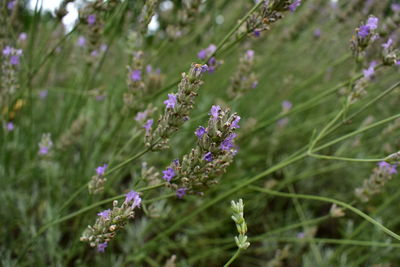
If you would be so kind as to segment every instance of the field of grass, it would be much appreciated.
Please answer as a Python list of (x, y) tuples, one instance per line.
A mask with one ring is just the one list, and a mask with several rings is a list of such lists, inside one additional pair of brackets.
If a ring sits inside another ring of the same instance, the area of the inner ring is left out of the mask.
[[(400, 60), (399, 45), (400, 4), (393, 0), (338, 0), (271, 0), (267, 1), (229, 0), (63, 1), (58, 11), (52, 14), (42, 11), (40, 2), (30, 11), (25, 1), (0, 1), (0, 113), (0, 182), (0, 266), (363, 266), (400, 266), (400, 205), (400, 183), (396, 168), (400, 158), (399, 71)], [(70, 5), (78, 7), (80, 20), (67, 32), (61, 20)], [(237, 202), (243, 199), (244, 207), (231, 207), (231, 201)]]

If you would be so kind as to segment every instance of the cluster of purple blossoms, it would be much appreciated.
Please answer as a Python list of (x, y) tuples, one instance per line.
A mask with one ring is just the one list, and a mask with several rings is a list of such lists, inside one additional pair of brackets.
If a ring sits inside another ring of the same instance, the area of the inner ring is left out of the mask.
[(372, 16), (370, 17), (369, 17), (366, 24), (359, 27), (358, 31), (357, 33), (360, 38), (365, 38), (374, 30), (378, 28), (378, 18)]
[(379, 19), (373, 16), (370, 16), (365, 24), (362, 25), (358, 28), (356, 28), (356, 34), (352, 37), (351, 44), (351, 48), (355, 57), (357, 61), (361, 61), (364, 59), (365, 55), (365, 51), (370, 44), (378, 38), (378, 34), (376, 32), (378, 25)]
[(382, 44), (382, 60), (384, 65), (389, 65), (387, 66), (396, 65), (400, 65), (400, 60), (398, 60), (398, 56), (399, 52), (394, 46), (394, 42), (393, 42), (392, 38), (388, 38), (387, 42)]
[(50, 133), (46, 133), (44, 134), (43, 134), (40, 142), (39, 143), (39, 150), (38, 154), (41, 156), (47, 156), (50, 154), (53, 143), (51, 139), (51, 135)]
[(207, 71), (210, 73), (211, 73), (215, 72), (216, 68), (220, 66), (223, 62), (224, 61), (217, 61), (217, 60), (214, 55), (217, 49), (217, 48), (214, 44), (210, 44), (206, 49), (202, 49), (197, 55), (200, 60), (207, 60), (207, 66), (209, 66), (205, 69), (203, 69), (203, 71)]
[(217, 182), (216, 178), (223, 173), (232, 161), (236, 153), (236, 149), (234, 141), (237, 135), (234, 130), (240, 128), (239, 123), (241, 118), (236, 114), (231, 114), (229, 110), (220, 108), (222, 107), (215, 105), (210, 109), (210, 116), (207, 127), (200, 126), (196, 129), (195, 134), (197, 138), (197, 145), (191, 150), (189, 154), (184, 155), (182, 161), (176, 160), (171, 163), (163, 172), (163, 179), (167, 182), (167, 186), (171, 188), (177, 192), (177, 196), (180, 197), (184, 187), (184, 192), (190, 194), (199, 193), (211, 185)]
[(87, 18), (87, 23), (90, 25), (94, 25), (96, 22), (96, 14), (90, 14)]
[(369, 179), (364, 180), (363, 185), (355, 190), (356, 195), (362, 202), (366, 202), (370, 200), (372, 196), (382, 192), (384, 185), (392, 179), (393, 175), (397, 174), (397, 165), (392, 164), (383, 161), (378, 163), (378, 167), (374, 168), (373, 172), (369, 178)]
[(292, 12), (293, 12), (300, 6), (301, 2), (301, 0), (295, 0), (289, 5), (288, 9)]
[(171, 135), (179, 129), (182, 124), (188, 120), (190, 112), (193, 108), (195, 98), (198, 94), (197, 92), (202, 82), (200, 78), (207, 67), (207, 65), (196, 64), (192, 64), (191, 68), (188, 74), (184, 73), (182, 75), (182, 79), (178, 86), (178, 92), (168, 94), (168, 99), (163, 102), (166, 106), (163, 114), (159, 118), (157, 127), (153, 131), (150, 127), (146, 132), (145, 141), (147, 146), (151, 147), (154, 150), (164, 149), (168, 147), (168, 140)]
[(240, 97), (252, 89), (256, 88), (258, 84), (258, 80), (256, 74), (252, 71), (254, 64), (254, 60), (255, 54), (254, 50), (249, 50), (244, 51), (246, 52), (240, 57), (236, 72), (234, 74), (230, 79), (230, 85), (227, 91), (228, 95), (232, 98)]
[(15, 126), (13, 122), (8, 122), (6, 125), (7, 130), (10, 132), (14, 130), (15, 128)]
[(88, 184), (88, 189), (90, 194), (97, 194), (103, 192), (104, 188), (104, 185), (107, 180), (105, 176), (108, 165), (109, 164), (105, 164), (101, 166), (98, 166), (96, 169), (96, 175), (92, 176), (92, 177)]
[(365, 78), (371, 79), (375, 73), (375, 68), (377, 64), (377, 62), (376, 61), (372, 61), (369, 66), (368, 68), (363, 70), (363, 74)]
[(19, 65), (20, 63), (20, 58), (22, 54), (22, 50), (20, 49), (16, 49), (12, 47), (8, 46), (7, 46), (3, 49), (2, 53), (4, 57), (5, 56), (9, 60), (9, 64), (14, 65)]
[(132, 190), (125, 195), (125, 200), (121, 206), (118, 206), (118, 202), (116, 199), (113, 203), (113, 208), (111, 209), (104, 210), (98, 213), (98, 217), (94, 225), (92, 226), (89, 225), (82, 235), (80, 240), (84, 242), (88, 242), (91, 247), (97, 247), (97, 252), (105, 252), (105, 248), (107, 247), (109, 242), (113, 239), (117, 231), (123, 229), (126, 224), (130, 220), (134, 218), (134, 209), (139, 208), (141, 205), (142, 200), (139, 194)]
[(136, 82), (141, 80), (142, 78), (142, 71), (140, 70), (132, 70), (130, 73), (130, 77), (132, 81)]

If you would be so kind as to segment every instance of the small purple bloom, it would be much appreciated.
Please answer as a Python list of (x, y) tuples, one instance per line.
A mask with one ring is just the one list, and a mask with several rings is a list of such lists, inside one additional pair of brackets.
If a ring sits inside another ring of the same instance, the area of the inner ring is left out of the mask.
[(20, 41), (25, 41), (27, 38), (27, 34), (24, 32), (20, 33), (20, 34), (18, 38)]
[(240, 128), (239, 124), (238, 124), (241, 119), (241, 118), (240, 116), (236, 116), (236, 117), (233, 121), (230, 127), (234, 129)]
[(147, 112), (146, 110), (142, 112), (138, 112), (135, 117), (134, 120), (137, 121), (143, 121), (147, 116)]
[(318, 28), (314, 30), (314, 36), (316, 37), (320, 37), (321, 35), (321, 30)]
[(257, 29), (256, 28), (253, 32), (253, 35), (256, 37), (260, 37), (261, 31)]
[(211, 43), (207, 49), (207, 51), (209, 54), (213, 54), (216, 50), (217, 49), (216, 45), (212, 44)]
[(148, 121), (144, 124), (143, 128), (145, 128), (147, 133), (149, 132), (151, 128), (153, 123), (153, 119), (151, 119), (147, 120)]
[(253, 89), (257, 87), (258, 85), (258, 81), (254, 81), (251, 86), (252, 88)]
[(370, 28), (368, 26), (364, 25), (363, 25), (359, 28), (358, 32), (358, 36), (362, 38), (366, 38), (369, 34), (370, 32)]
[(107, 246), (108, 245), (107, 242), (103, 242), (105, 243), (99, 243), (97, 247), (97, 251), (103, 253), (105, 252), (105, 249)]
[(376, 61), (372, 61), (369, 66), (368, 69), (364, 69), (363, 72), (365, 78), (370, 78), (374, 75), (375, 71), (374, 69), (377, 64)]
[(9, 131), (13, 131), (15, 127), (13, 122), (8, 122), (7, 125), (7, 130)]
[(180, 199), (182, 199), (186, 194), (187, 188), (183, 187), (184, 188), (178, 188), (176, 191), (176, 196)]
[(87, 21), (89, 25), (93, 25), (96, 21), (96, 15), (94, 14), (92, 14), (88, 16)]
[(174, 161), (173, 159), (173, 163), (177, 166), (179, 166), (180, 162), (179, 163), (179, 159), (175, 159)]
[(214, 66), (216, 63), (216, 58), (215, 57), (211, 57), (208, 62), (208, 65)]
[(228, 151), (232, 149), (234, 145), (233, 144), (233, 140), (236, 136), (236, 134), (234, 133), (232, 133), (221, 143), (220, 148), (225, 151)]
[(207, 55), (207, 51), (204, 49), (200, 51), (200, 53), (199, 51), (197, 55), (199, 59), (204, 60), (206, 59)]
[(289, 121), (290, 120), (286, 117), (284, 118), (283, 118), (279, 120), (278, 120), (277, 124), (279, 125), (277, 126), (283, 127), (287, 125)]
[(151, 65), (147, 65), (146, 67), (146, 71), (147, 73), (151, 73), (152, 71), (152, 66)]
[(391, 8), (393, 12), (400, 12), (400, 4), (395, 4), (395, 3), (391, 5)]
[(109, 209), (105, 210), (97, 214), (99, 216), (103, 218), (104, 219), (108, 219), (110, 215), (111, 211), (112, 210)]
[(126, 199), (125, 198), (125, 203), (133, 202), (132, 204), (132, 208), (140, 207), (142, 201), (140, 195), (136, 192), (132, 190), (125, 195)]
[(204, 160), (209, 162), (213, 161), (213, 156), (211, 152), (207, 152), (203, 157)]
[(131, 74), (130, 76), (133, 81), (140, 81), (141, 79), (141, 72), (142, 74), (141, 70), (134, 70), (130, 72), (132, 73)]
[(12, 55), (10, 58), (10, 64), (13, 65), (19, 65), (20, 62), (19, 57), (18, 55)]
[(293, 106), (291, 102), (287, 100), (283, 101), (281, 105), (282, 105), (283, 112), (285, 112), (285, 113), (289, 111), (292, 107)]
[(395, 174), (397, 173), (396, 166), (397, 165), (392, 165), (386, 162), (382, 162), (384, 161), (378, 163), (379, 169), (380, 169), (389, 173), (390, 174)]
[(203, 73), (209, 70), (209, 67), (205, 64), (201, 66), (201, 73)]
[(41, 146), (39, 150), (39, 154), (41, 155), (45, 155), (49, 153), (49, 147), (45, 146)]
[(174, 169), (170, 168), (167, 168), (167, 169), (163, 171), (163, 179), (167, 181), (168, 182), (170, 182), (172, 178), (176, 175)]
[(39, 96), (41, 99), (45, 99), (46, 98), (48, 94), (48, 90), (43, 90), (39, 91)]
[(177, 103), (177, 98), (175, 94), (168, 94), (168, 99), (163, 102), (166, 106), (167, 110), (169, 108), (173, 109)]
[(12, 10), (14, 7), (16, 3), (16, 0), (15, 0), (8, 2), (7, 7), (9, 10)]
[(378, 20), (379, 22), (378, 18), (377, 18), (373, 16), (372, 16), (368, 18), (366, 25), (367, 26), (372, 30), (377, 29), (378, 25)]
[(292, 13), (293, 12), (300, 6), (301, 2), (301, 0), (294, 0), (294, 1), (293, 3), (289, 5), (289, 9)]
[(206, 129), (202, 126), (200, 126), (200, 127), (196, 129), (195, 134), (199, 139), (206, 133)]
[(213, 105), (209, 114), (210, 115), (212, 116), (214, 120), (218, 119), (219, 111), (220, 113), (221, 109), (220, 106), (217, 105)]
[(395, 63), (397, 66), (400, 66), (400, 60), (396, 60)]
[(105, 174), (106, 170), (108, 165), (106, 164), (102, 165), (104, 166), (100, 166), (96, 168), (96, 171), (97, 175), (102, 176)]
[(255, 54), (254, 50), (247, 50), (246, 53), (246, 58), (249, 60), (253, 60), (254, 58), (254, 54)]
[(98, 51), (97, 50), (93, 50), (91, 53), (92, 58), (93, 57), (97, 57), (98, 55)]
[(12, 52), (12, 48), (10, 46), (6, 46), (3, 50), (2, 52), (4, 56), (7, 56), (11, 54)]
[(86, 43), (86, 41), (85, 37), (81, 36), (80, 36), (77, 41), (77, 45), (81, 47), (84, 47)]
[(392, 44), (393, 44), (393, 41), (390, 37), (387, 42), (383, 44), (382, 45), (383, 48), (385, 49), (389, 49)]
[(108, 45), (106, 44), (101, 44), (100, 49), (102, 52), (106, 51), (108, 47)]

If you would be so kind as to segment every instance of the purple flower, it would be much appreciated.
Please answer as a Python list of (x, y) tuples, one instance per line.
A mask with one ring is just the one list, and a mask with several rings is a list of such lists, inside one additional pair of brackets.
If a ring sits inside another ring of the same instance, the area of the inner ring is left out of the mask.
[(100, 49), (102, 52), (106, 51), (108, 47), (108, 45), (106, 44), (101, 44)]
[(208, 62), (208, 65), (213, 66), (216, 64), (216, 58), (215, 57), (211, 57)]
[(203, 73), (209, 70), (209, 66), (208, 68), (207, 64), (205, 64), (201, 66), (201, 73)]
[(368, 18), (366, 25), (367, 26), (372, 30), (377, 29), (378, 25), (378, 20), (379, 22), (378, 18), (377, 18), (373, 16), (372, 16)]
[(362, 38), (366, 38), (369, 34), (370, 32), (370, 28), (368, 26), (364, 25), (363, 25), (359, 28), (358, 32), (358, 36)]
[(378, 163), (378, 165), (380, 170), (387, 172), (390, 174), (395, 174), (397, 173), (396, 166), (397, 165), (392, 165), (386, 162), (382, 162), (384, 161)]
[(257, 87), (258, 85), (258, 81), (254, 81), (251, 86), (253, 89)]
[(210, 55), (214, 53), (215, 52), (217, 48), (216, 45), (212, 44), (211, 43), (207, 49), (208, 54), (210, 54)]
[(7, 56), (11, 54), (12, 52), (12, 48), (10, 46), (6, 46), (3, 50), (2, 52), (4, 56)]
[(151, 128), (153, 123), (153, 119), (151, 119), (147, 120), (148, 121), (144, 124), (143, 128), (145, 128), (147, 133), (148, 132), (149, 132)]
[(236, 116), (232, 123), (230, 127), (233, 129), (241, 128), (240, 127), (238, 124), (241, 119), (241, 118), (240, 116)]
[(174, 162), (175, 166), (179, 166), (180, 162), (179, 163), (179, 159), (175, 159), (174, 161), (173, 159), (173, 164)]
[(48, 94), (48, 90), (43, 90), (39, 91), (39, 96), (41, 99), (45, 99), (46, 98)]
[(97, 50), (93, 50), (91, 53), (92, 58), (93, 57), (97, 57), (98, 55), (98, 51)]
[(13, 65), (19, 65), (20, 62), (19, 57), (18, 55), (12, 55), (10, 58), (10, 64)]
[(397, 66), (400, 66), (400, 60), (396, 60), (395, 63)]
[(100, 166), (96, 168), (96, 171), (97, 175), (102, 176), (105, 174), (106, 170), (108, 165), (106, 164), (102, 165), (104, 166)]
[(109, 209), (105, 210), (97, 214), (99, 216), (103, 218), (104, 219), (108, 219), (110, 215), (111, 211), (112, 210)]
[(246, 58), (249, 60), (253, 60), (255, 52), (253, 51), (255, 50), (247, 50), (246, 53)]
[(221, 112), (221, 107), (217, 105), (213, 105), (209, 114), (210, 115), (212, 116), (215, 121), (218, 117), (220, 110)]
[(85, 37), (81, 36), (80, 36), (77, 41), (77, 45), (81, 47), (84, 47), (86, 43), (86, 41)]
[(383, 48), (385, 49), (389, 49), (392, 44), (393, 44), (393, 41), (390, 37), (387, 42), (383, 44), (382, 45)]
[(391, 8), (393, 12), (400, 12), (400, 4), (395, 4), (395, 3), (391, 5)]
[(200, 53), (199, 51), (197, 55), (199, 59), (204, 60), (206, 59), (207, 55), (207, 51), (204, 49), (200, 51)]
[(147, 112), (146, 110), (142, 112), (138, 112), (135, 117), (134, 120), (136, 121), (140, 121), (144, 120), (147, 116)]
[(184, 188), (178, 188), (176, 191), (176, 196), (180, 199), (182, 199), (186, 194), (187, 188), (183, 187)]
[(320, 37), (321, 35), (321, 30), (318, 28), (314, 30), (314, 36), (316, 37)]
[(167, 110), (169, 108), (173, 109), (175, 106), (177, 102), (177, 98), (175, 94), (168, 94), (168, 99), (163, 102), (166, 106)]
[(151, 73), (152, 71), (152, 66), (151, 65), (147, 65), (146, 67), (146, 71), (147, 73)]
[(253, 35), (256, 37), (260, 37), (261, 31), (257, 29), (256, 28), (253, 32)]
[(199, 139), (206, 133), (206, 129), (202, 126), (200, 126), (200, 127), (196, 129), (195, 134)]
[(16, 3), (16, 0), (15, 0), (8, 2), (7, 7), (9, 10), (12, 10), (14, 7)]
[(7, 125), (7, 130), (9, 131), (13, 131), (15, 127), (13, 122), (8, 122)]
[(284, 118), (283, 118), (279, 120), (278, 120), (277, 124), (279, 125), (277, 126), (283, 127), (287, 125), (289, 121), (290, 120), (286, 117)]
[(20, 33), (18, 39), (21, 41), (25, 41), (27, 38), (27, 34), (25, 32), (21, 32), (23, 33)]
[(172, 178), (176, 175), (174, 169), (170, 168), (167, 168), (167, 169), (163, 171), (163, 179), (167, 181), (168, 182), (170, 182)]
[(293, 12), (300, 6), (301, 2), (301, 0), (294, 0), (294, 1), (293, 3), (289, 5), (289, 9), (292, 13)]
[(93, 25), (96, 21), (96, 15), (94, 14), (90, 14), (92, 15), (89, 15), (87, 19), (87, 23), (90, 25)]
[(203, 157), (204, 160), (209, 162), (213, 161), (213, 156), (211, 152), (207, 152)]
[(140, 81), (141, 79), (141, 72), (142, 74), (141, 70), (135, 70), (131, 71), (131, 72), (130, 76), (133, 81)]
[(292, 103), (290, 101), (286, 100), (284, 101), (283, 101), (281, 105), (282, 105), (283, 112), (285, 113), (289, 111), (292, 107)]
[(107, 246), (108, 245), (107, 242), (103, 242), (105, 243), (99, 243), (97, 247), (97, 251), (103, 253), (105, 252), (105, 249)]
[(142, 201), (140, 195), (136, 192), (132, 190), (125, 195), (126, 199), (125, 198), (125, 203), (133, 202), (132, 204), (132, 208), (140, 207)]
[(369, 66), (368, 69), (364, 69), (363, 72), (365, 78), (371, 78), (374, 74), (375, 73), (374, 69), (377, 64), (376, 61), (372, 61)]
[(49, 153), (49, 147), (45, 146), (40, 146), (39, 153), (41, 155), (45, 155)]
[(220, 148), (225, 151), (228, 151), (232, 149), (234, 145), (233, 144), (233, 140), (236, 136), (236, 134), (234, 133), (232, 133), (221, 143)]

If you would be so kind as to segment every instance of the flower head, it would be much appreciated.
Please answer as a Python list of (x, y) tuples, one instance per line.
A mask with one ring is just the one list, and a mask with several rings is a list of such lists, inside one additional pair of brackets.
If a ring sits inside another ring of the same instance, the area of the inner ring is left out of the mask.
[(8, 122), (7, 125), (7, 130), (9, 131), (13, 131), (15, 127), (14, 128), (14, 123), (12, 122)]
[(387, 42), (383, 44), (382, 45), (383, 48), (385, 49), (389, 49), (392, 44), (393, 44), (393, 41), (390, 37)]
[(134, 117), (135, 121), (143, 121), (147, 116), (147, 112), (146, 110), (142, 112), (138, 112), (135, 117), (135, 119)]
[(290, 7), (288, 7), (291, 12), (293, 12), (300, 6), (301, 2), (301, 0), (294, 0), (294, 1), (293, 3), (288, 6)]
[(206, 133), (206, 129), (202, 126), (200, 126), (200, 127), (196, 129), (195, 134), (198, 138), (200, 138)]
[(226, 138), (220, 145), (220, 148), (225, 151), (227, 151), (231, 150), (234, 146), (233, 141), (236, 136), (236, 134), (234, 133), (232, 133), (227, 137)]
[(174, 94), (168, 94), (168, 99), (163, 102), (166, 106), (167, 110), (169, 108), (173, 109), (175, 106), (177, 102), (177, 96)]
[(260, 37), (261, 31), (257, 29), (256, 28), (253, 32), (253, 36), (258, 37)]
[(104, 219), (108, 219), (110, 215), (111, 211), (112, 210), (108, 209), (106, 210), (105, 210), (101, 212), (100, 211), (97, 215), (103, 218)]
[(104, 166), (100, 166), (96, 168), (96, 171), (97, 175), (102, 176), (104, 176), (106, 170), (108, 165), (106, 164), (102, 165)]
[(217, 119), (220, 111), (221, 111), (221, 107), (217, 105), (213, 105), (209, 114), (210, 115), (214, 118), (212, 119)]
[(142, 74), (141, 70), (133, 70), (132, 72), (131, 70), (131, 74), (130, 76), (133, 82), (134, 81), (140, 81), (141, 79), (141, 72)]
[(148, 121), (144, 124), (143, 128), (145, 128), (147, 133), (148, 132), (152, 129), (151, 128), (153, 123), (153, 119), (151, 119), (147, 120)]
[(392, 165), (386, 162), (383, 161), (378, 163), (379, 169), (387, 172), (390, 174), (396, 174), (397, 172), (396, 167), (397, 167), (396, 165)]
[(370, 28), (368, 26), (364, 25), (363, 25), (359, 28), (358, 32), (358, 36), (362, 38), (366, 38), (369, 34), (370, 32)]
[(25, 41), (27, 38), (27, 34), (24, 32), (23, 32), (19, 34), (18, 40), (21, 41)]
[(372, 61), (370, 64), (370, 66), (366, 69), (363, 70), (364, 77), (366, 78), (370, 78), (374, 75), (375, 71), (374, 69), (377, 64), (376, 61)]
[(209, 162), (213, 161), (213, 156), (211, 152), (207, 152), (203, 157), (204, 160)]
[(87, 19), (87, 23), (90, 25), (93, 25), (96, 21), (96, 15), (94, 14), (90, 14)]
[(125, 195), (126, 199), (125, 198), (125, 203), (133, 202), (132, 204), (132, 208), (139, 207), (140, 207), (142, 201), (140, 196), (139, 193), (136, 192), (132, 190)]
[(178, 188), (176, 191), (176, 196), (180, 199), (182, 199), (186, 194), (187, 188), (183, 187), (182, 188)]
[(204, 60), (205, 60), (207, 56), (207, 52), (204, 48), (203, 50), (199, 51), (197, 55), (199, 59)]
[(84, 47), (86, 43), (86, 41), (85, 37), (81, 36), (80, 35), (77, 41), (77, 45), (81, 47)]
[(366, 25), (367, 26), (371, 29), (373, 29), (371, 30), (377, 29), (378, 25), (378, 23), (379, 19), (373, 16), (372, 16), (368, 18)]
[(105, 248), (107, 247), (108, 243), (106, 242), (102, 243), (99, 243), (97, 247), (97, 251), (103, 253), (105, 252)]
[(233, 129), (235, 129), (240, 128), (239, 124), (238, 124), (241, 119), (241, 117), (236, 115), (236, 116), (232, 123), (230, 127)]
[(167, 168), (167, 169), (163, 171), (163, 179), (167, 181), (168, 182), (170, 182), (172, 178), (176, 175), (174, 169), (170, 168)]
[(282, 105), (282, 109), (284, 113), (288, 112), (292, 107), (293, 105), (290, 101), (286, 100), (284, 101), (283, 101), (281, 105)]
[(255, 52), (253, 51), (255, 50), (247, 50), (246, 53), (246, 58), (249, 60), (253, 60)]

